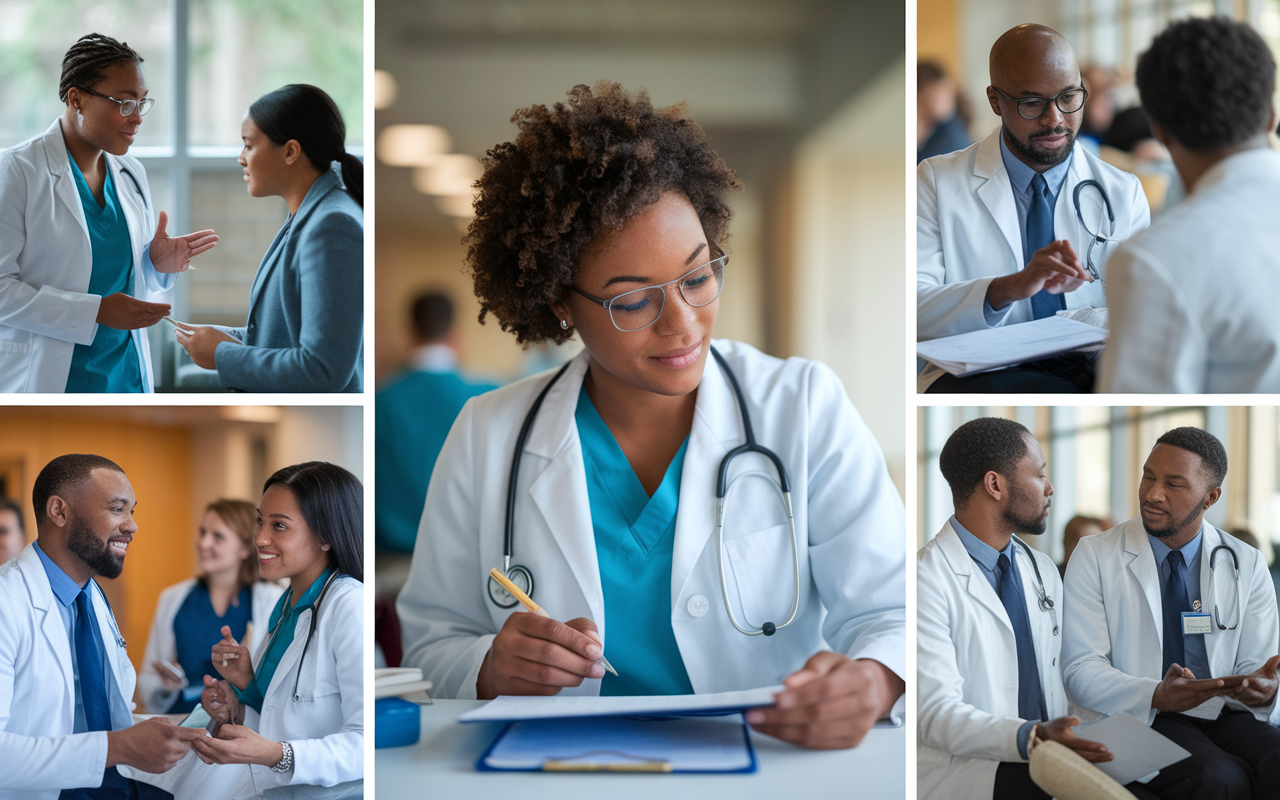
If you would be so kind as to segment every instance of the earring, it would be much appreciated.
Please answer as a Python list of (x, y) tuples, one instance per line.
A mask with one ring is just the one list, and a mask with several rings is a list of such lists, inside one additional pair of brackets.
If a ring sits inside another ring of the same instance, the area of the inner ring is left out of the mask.
[(566, 330), (570, 327), (566, 319), (561, 319), (560, 324), (561, 324), (561, 328)]

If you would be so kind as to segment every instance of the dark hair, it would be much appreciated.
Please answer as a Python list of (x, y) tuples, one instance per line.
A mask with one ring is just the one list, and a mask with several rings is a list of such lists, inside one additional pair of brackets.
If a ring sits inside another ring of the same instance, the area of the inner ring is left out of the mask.
[(243, 500), (222, 498), (210, 502), (205, 508), (206, 513), (213, 512), (232, 530), (249, 551), (249, 557), (242, 561), (237, 576), (240, 586), (251, 586), (260, 579), (256, 553), (256, 547), (253, 542), (257, 529), (257, 510), (254, 504)]
[(1202, 429), (1193, 427), (1179, 427), (1169, 431), (1158, 438), (1156, 445), (1166, 444), (1186, 450), (1200, 457), (1202, 470), (1209, 480), (1211, 490), (1220, 486), (1228, 471), (1228, 460), (1226, 451), (1220, 440), (1212, 434)]
[(926, 60), (917, 62), (917, 89), (932, 85), (946, 79), (947, 75), (943, 66), (938, 62), (930, 60)]
[(1032, 435), (1022, 424), (1003, 418), (985, 417), (969, 421), (958, 427), (950, 436), (942, 449), (939, 462), (940, 470), (951, 488), (954, 507), (959, 510), (964, 508), (987, 473), (992, 471), (1011, 479), (1016, 465), (1029, 451), (1024, 437)]
[(264, 483), (263, 492), (277, 484), (287, 487), (293, 494), (308, 526), (322, 544), (329, 544), (331, 549), (330, 558), (338, 571), (363, 581), (363, 485), (354, 475), (342, 467), (326, 462), (307, 462), (279, 469)]
[(359, 159), (345, 151), (345, 124), (337, 105), (327, 93), (317, 87), (304, 84), (290, 84), (262, 96), (251, 104), (247, 112), (257, 128), (278, 146), (295, 139), (313, 167), (324, 173), (335, 160), (341, 163), (342, 178), (347, 190), (359, 205), (363, 207), (363, 164)]
[(7, 510), (14, 512), (16, 516), (19, 529), (25, 533), (25, 523), (21, 507), (17, 500), (4, 496), (0, 496), (0, 511)]
[(411, 311), (412, 320), (415, 333), (420, 340), (426, 342), (439, 341), (447, 335), (453, 324), (454, 306), (449, 297), (441, 292), (427, 292), (420, 295), (414, 300)]
[(84, 484), (90, 477), (94, 469), (108, 469), (123, 474), (124, 472), (119, 466), (107, 458), (90, 454), (67, 454), (53, 459), (40, 471), (34, 483), (32, 495), (33, 508), (38, 530), (46, 518), (48, 500), (55, 495), (60, 496), (69, 489), (76, 488)]
[(124, 63), (142, 64), (144, 59), (125, 43), (101, 34), (91, 33), (80, 38), (64, 55), (59, 88), (59, 99), (65, 103), (71, 86), (91, 88), (104, 78), (102, 71), (108, 67)]
[(1208, 150), (1240, 143), (1267, 130), (1275, 86), (1276, 64), (1265, 42), (1251, 27), (1222, 17), (1193, 18), (1175, 22), (1154, 39), (1149, 49), (1139, 57), (1135, 77), (1143, 106), (1149, 118), (1181, 144), (1193, 150)]
[(646, 92), (630, 94), (618, 84), (600, 80), (593, 89), (581, 84), (568, 91), (568, 102), (519, 109), (511, 119), (520, 129), (515, 141), (496, 145), (484, 158), (485, 171), (477, 183), (476, 215), (464, 241), (468, 246), (467, 261), (481, 305), (480, 323), (492, 312), (503, 330), (515, 334), (518, 344), (567, 341), (574, 329), (562, 329), (550, 306), (563, 298), (574, 278), (582, 249), (602, 234), (615, 232), (670, 191), (684, 194), (696, 210), (707, 238), (716, 245), (724, 245), (731, 212), (722, 196), (725, 190), (742, 188), (734, 173), (711, 147), (701, 127), (686, 117), (684, 103), (655, 111)]

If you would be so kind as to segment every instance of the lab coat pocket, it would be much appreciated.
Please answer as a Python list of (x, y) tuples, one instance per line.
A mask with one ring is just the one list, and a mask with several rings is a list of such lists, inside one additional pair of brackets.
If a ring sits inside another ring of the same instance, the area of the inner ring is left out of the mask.
[(292, 720), (288, 726), (291, 731), (298, 731), (296, 738), (321, 738), (342, 728), (343, 723), (341, 689), (332, 665), (325, 669), (309, 668), (304, 664), (295, 699), (291, 697), (286, 698)]
[[(6, 331), (0, 329), (0, 392), (7, 393), (29, 391), (28, 382), (28, 374), (31, 364), (31, 336), (30, 332), (11, 329)], [(15, 337), (12, 339), (3, 338), (6, 334)]]
[(757, 628), (767, 621), (780, 625), (790, 613), (793, 594), (790, 590), (792, 586), (791, 528), (784, 523), (723, 542), (727, 560), (726, 580), (730, 584), (729, 593), (731, 603), (737, 596), (737, 604), (746, 623)]

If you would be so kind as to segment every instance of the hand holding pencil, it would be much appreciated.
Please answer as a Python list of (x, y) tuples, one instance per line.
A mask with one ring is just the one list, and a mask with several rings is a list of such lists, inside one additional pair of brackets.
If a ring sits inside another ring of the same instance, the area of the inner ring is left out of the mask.
[(591, 620), (579, 618), (562, 623), (553, 619), (495, 569), (496, 579), (531, 612), (511, 614), (495, 638), (481, 668), (476, 684), (478, 699), (490, 699), (499, 695), (554, 695), (566, 686), (579, 686), (584, 678), (602, 679), (606, 672), (601, 641), (595, 625)]

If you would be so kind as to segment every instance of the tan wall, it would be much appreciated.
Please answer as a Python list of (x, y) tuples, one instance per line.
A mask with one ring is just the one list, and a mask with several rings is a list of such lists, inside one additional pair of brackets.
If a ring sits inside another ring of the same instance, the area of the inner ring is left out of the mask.
[(961, 78), (961, 61), (959, 43), (957, 0), (919, 0), (917, 7), (917, 60), (932, 60), (940, 62), (953, 78)]

